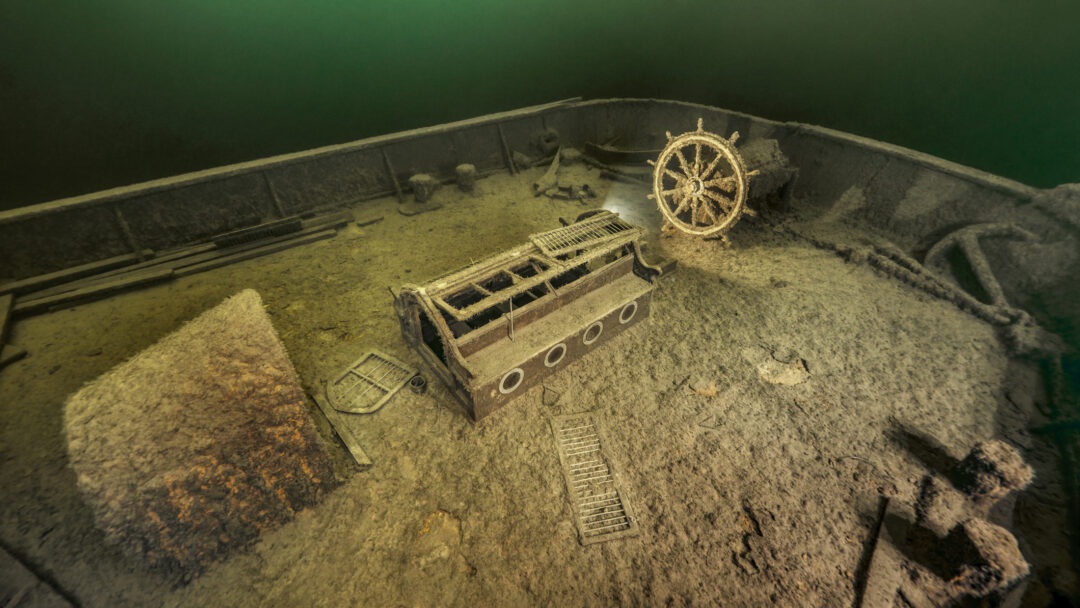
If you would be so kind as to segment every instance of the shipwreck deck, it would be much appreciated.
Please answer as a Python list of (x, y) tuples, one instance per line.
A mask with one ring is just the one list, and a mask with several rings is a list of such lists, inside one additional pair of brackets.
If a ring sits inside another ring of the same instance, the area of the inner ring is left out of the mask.
[[(766, 217), (745, 220), (731, 233), (732, 247), (651, 232), (648, 255), (678, 259), (678, 272), (662, 278), (647, 322), (573, 364), (477, 425), (435, 380), (423, 397), (403, 390), (376, 414), (357, 418), (352, 427), (375, 465), (358, 472), (315, 407), (311, 408), (345, 485), (251, 548), (185, 584), (147, 569), (106, 545), (80, 495), (65, 455), (62, 408), (69, 393), (243, 287), (259, 291), (306, 389), (313, 391), (372, 346), (419, 366), (402, 339), (386, 287), (424, 281), (524, 241), (586, 209), (575, 202), (534, 198), (530, 185), (543, 168), (481, 179), (476, 197), (447, 188), (438, 192), (443, 209), (411, 218), (400, 215), (391, 196), (353, 205), (354, 216), (369, 226), (350, 226), (331, 239), (58, 312), (16, 322), (9, 340), (31, 355), (0, 372), (0, 488), (0, 538), (6, 548), (84, 606), (597, 605), (662, 604), (820, 606), (852, 605), (881, 496), (914, 501), (920, 478), (966, 453), (977, 442), (1001, 436), (1026, 448), (1038, 482), (1019, 501), (1037, 503), (1017, 521), (1031, 561), (1053, 578), (1069, 557), (1045, 535), (1063, 528), (1066, 510), (1050, 448), (1025, 430), (1037, 414), (1038, 369), (1009, 357), (992, 327), (953, 306), (794, 237)], [(606, 437), (605, 455), (621, 473), (641, 531), (634, 537), (580, 546), (549, 419), (590, 411)], [(600, 205), (647, 219), (654, 213), (643, 186), (606, 181), (593, 169), (577, 166), (572, 175), (593, 185)], [(808, 203), (826, 207), (836, 199), (826, 192)], [(860, 231), (840, 225), (835, 229), (857, 243)], [(777, 365), (801, 368), (800, 374), (773, 374)]]

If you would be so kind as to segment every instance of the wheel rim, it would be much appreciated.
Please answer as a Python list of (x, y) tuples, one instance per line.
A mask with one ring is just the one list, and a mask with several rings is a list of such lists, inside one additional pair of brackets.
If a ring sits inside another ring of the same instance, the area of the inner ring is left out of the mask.
[(737, 222), (744, 210), (747, 193), (747, 173), (741, 157), (733, 146), (739, 135), (735, 132), (729, 140), (703, 130), (700, 118), (697, 130), (673, 138), (668, 134), (669, 142), (654, 164), (652, 195), (664, 217), (679, 229), (690, 234), (706, 236), (725, 231)]

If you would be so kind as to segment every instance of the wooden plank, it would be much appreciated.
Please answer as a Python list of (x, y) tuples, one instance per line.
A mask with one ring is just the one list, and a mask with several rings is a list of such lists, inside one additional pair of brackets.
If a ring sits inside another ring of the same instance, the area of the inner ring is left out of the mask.
[(4, 345), (6, 341), (14, 298), (13, 294), (7, 294), (0, 297), (0, 346)]
[(257, 241), (261, 239), (289, 234), (299, 231), (302, 227), (302, 221), (298, 215), (284, 218), (254, 225), (211, 237), (211, 241), (218, 247), (224, 248)]
[(54, 581), (48, 580), (47, 575), (43, 575), (4, 548), (0, 548), (0, 571), (3, 575), (0, 579), (0, 606), (7, 608), (56, 608), (71, 607), (73, 603), (68, 595), (54, 587)]
[(150, 270), (130, 276), (121, 276), (114, 279), (73, 291), (34, 299), (21, 299), (16, 302), (13, 310), (15, 315), (19, 316), (47, 311), (54, 308), (102, 298), (132, 288), (163, 282), (169, 280), (175, 275), (171, 268), (163, 268)]
[(356, 436), (348, 426), (343, 414), (339, 413), (335, 408), (331, 407), (321, 393), (315, 392), (310, 395), (350, 453), (357, 465), (365, 469), (369, 468), (374, 463), (362, 448)]
[(508, 145), (500, 122), (496, 124), (499, 139), (503, 153), (506, 165), (511, 175), (517, 175), (517, 168), (512, 156), (512, 152)]
[(901, 549), (907, 538), (907, 532), (914, 514), (910, 511), (910, 507), (884, 497), (880, 497), (875, 527), (869, 541), (866, 554), (856, 574), (856, 600), (855, 605), (859, 608), (891, 608), (895, 604), (897, 593), (900, 588), (905, 558)]
[(101, 283), (106, 280), (110, 280), (120, 275), (129, 275), (146, 269), (166, 265), (164, 264), (217, 249), (212, 243), (195, 246), (172, 250), (161, 254), (149, 260), (58, 285), (45, 289), (26, 294), (24, 299), (35, 299), (73, 291)]
[(392, 184), (399, 203), (404, 203), (405, 200), (403, 192), (385, 148), (381, 150), (382, 161), (383, 159), (386, 172)]
[(133, 264), (141, 260), (141, 256), (131, 253), (84, 264), (33, 277), (7, 283), (0, 286), (0, 294), (23, 294), (116, 268)]
[(263, 177), (265, 182), (275, 210), (278, 214), (278, 216), (283, 218), (287, 216), (283, 205), (277, 192), (266, 171), (260, 171)]
[(175, 271), (175, 276), (183, 277), (221, 267), (226, 265), (259, 257), (274, 253), (297, 246), (321, 240), (335, 236), (337, 231), (334, 227), (302, 236), (296, 236), (275, 243), (241, 251), (237, 251), (223, 255), (224, 252), (215, 251), (216, 257), (200, 263), (180, 266)]
[(297, 232), (225, 248), (219, 248), (213, 243), (207, 243), (170, 251), (149, 260), (109, 271), (27, 294), (25, 299), (36, 299), (74, 291), (96, 285), (119, 276), (125, 276), (148, 268), (161, 267), (170, 262), (169, 267), (178, 268), (215, 259), (231, 253), (248, 250), (302, 236), (324, 229), (328, 226), (341, 226), (353, 218), (350, 210), (311, 218), (303, 222), (304, 229)]
[(25, 349), (16, 347), (7, 343), (0, 351), (0, 369), (2, 369), (8, 365), (24, 358), (28, 354)]

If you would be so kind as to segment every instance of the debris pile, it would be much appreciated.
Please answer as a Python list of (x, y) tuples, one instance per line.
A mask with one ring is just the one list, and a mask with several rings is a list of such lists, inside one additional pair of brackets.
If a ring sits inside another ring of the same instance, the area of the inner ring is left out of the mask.
[(983, 502), (995, 502), (1014, 490), (1023, 490), (1033, 479), (1033, 469), (1027, 465), (1015, 448), (1000, 440), (990, 440), (976, 445), (966, 457), (958, 465), (954, 473), (954, 479), (958, 487), (975, 500)]
[(859, 606), (957, 606), (976, 601), (983, 605), (1004, 605), (1021, 597), (1030, 568), (1013, 534), (1003, 527), (987, 520), (993, 507), (1013, 490), (1023, 490), (1030, 482), (1034, 474), (1016, 450), (1002, 441), (990, 440), (976, 445), (968, 455), (947, 472), (948, 479), (935, 475), (925, 477), (912, 513), (895, 501), (881, 510), (877, 536), (872, 541), (873, 554), (863, 587)]
[(954, 527), (942, 543), (941, 556), (951, 566), (947, 574), (948, 584), (957, 595), (978, 598), (985, 597), (991, 593), (1008, 587), (1029, 573), (1030, 567), (1021, 553), (1016, 539), (1005, 529), (981, 519), (970, 519)]
[[(550, 198), (566, 200), (576, 200), (583, 203), (586, 199), (595, 198), (596, 194), (588, 184), (565, 184), (560, 182), (559, 173), (560, 163), (564, 153), (561, 149), (556, 151), (548, 170), (533, 184), (534, 196), (546, 196)], [(571, 155), (575, 162), (581, 156), (574, 151)]]

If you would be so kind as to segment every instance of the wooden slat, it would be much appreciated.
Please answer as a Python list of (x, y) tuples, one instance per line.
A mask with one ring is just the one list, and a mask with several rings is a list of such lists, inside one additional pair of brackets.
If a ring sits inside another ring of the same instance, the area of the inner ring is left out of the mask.
[(105, 259), (60, 270), (50, 273), (15, 281), (0, 285), (0, 294), (23, 294), (116, 268), (133, 264), (141, 260), (141, 256), (133, 253)]
[(300, 236), (292, 235), (287, 239), (271, 244), (229, 253), (215, 251), (216, 257), (203, 262), (178, 267), (175, 271), (176, 277), (182, 277), (218, 268), (226, 265), (259, 257), (274, 253), (297, 246), (336, 236), (337, 230), (333, 228), (332, 228)]
[(27, 355), (27, 351), (23, 348), (19, 348), (9, 344), (0, 349), (0, 369), (2, 369), (8, 365), (22, 359)]
[(14, 298), (12, 294), (0, 296), (0, 348), (6, 343), (8, 329)]
[(7, 608), (63, 608), (75, 605), (71, 597), (66, 593), (52, 586), (50, 582), (41, 578), (39, 573), (32, 570), (27, 564), (4, 548), (0, 548), (0, 570), (3, 574), (0, 578), (0, 606)]
[(97, 285), (118, 276), (126, 276), (150, 268), (169, 266), (173, 268), (179, 268), (217, 259), (236, 252), (245, 251), (285, 241), (317, 232), (329, 226), (342, 226), (353, 218), (350, 210), (306, 219), (300, 231), (220, 249), (213, 243), (206, 243), (168, 251), (150, 260), (126, 266), (41, 290), (36, 290), (26, 295), (26, 299), (35, 299), (78, 290)]
[(298, 215), (284, 218), (254, 225), (213, 236), (210, 240), (217, 246), (223, 248), (256, 241), (262, 239), (289, 234), (299, 231), (302, 227), (302, 220)]
[(363, 449), (355, 435), (349, 427), (343, 415), (329, 405), (321, 394), (315, 392), (310, 395), (350, 453), (357, 465), (366, 469), (374, 463)]
[(41, 290), (36, 290), (26, 295), (24, 299), (34, 299), (82, 289), (114, 278), (120, 275), (129, 275), (150, 268), (163, 266), (171, 262), (215, 250), (216, 246), (211, 243), (203, 244), (165, 252), (149, 260), (128, 266), (126, 266)]
[(14, 306), (13, 311), (15, 315), (22, 315), (42, 312), (58, 307), (75, 304), (84, 301), (98, 299), (129, 289), (170, 280), (173, 276), (173, 270), (169, 268), (147, 270), (142, 273), (136, 273), (130, 276), (124, 275), (114, 279), (73, 291), (35, 299), (25, 300), (20, 299)]
[(32, 294), (18, 300), (13, 309), (13, 314), (21, 315), (38, 313), (64, 306), (102, 298), (124, 290), (166, 281), (176, 277), (187, 276), (242, 261), (266, 255), (301, 245), (332, 237), (337, 233), (336, 227), (343, 225), (351, 218), (351, 212), (311, 220), (315, 225), (300, 232), (273, 239), (268, 239), (269, 243), (254, 243), (221, 250), (217, 249), (179, 259), (180, 263), (145, 267), (139, 271), (119, 274), (105, 279), (90, 282), (82, 287), (59, 293), (48, 293)]
[[(545, 284), (552, 278), (566, 271), (568, 267), (576, 267), (617, 249), (631, 242), (639, 236), (639, 230), (618, 233), (618, 238), (606, 241), (599, 245), (587, 249), (581, 255), (556, 265), (549, 260), (555, 261), (554, 258), (545, 258), (545, 263), (549, 265), (549, 269), (524, 279), (515, 280), (511, 287), (487, 296), (463, 309), (452, 307), (442, 298), (442, 294), (451, 293), (461, 288), (461, 284), (452, 284), (437, 290), (431, 290), (435, 302), (458, 321), (465, 321), (482, 312), (512, 297), (525, 292), (541, 284)], [(497, 272), (507, 272), (514, 278), (513, 274), (501, 267)], [(512, 264), (505, 264), (507, 268)]]

